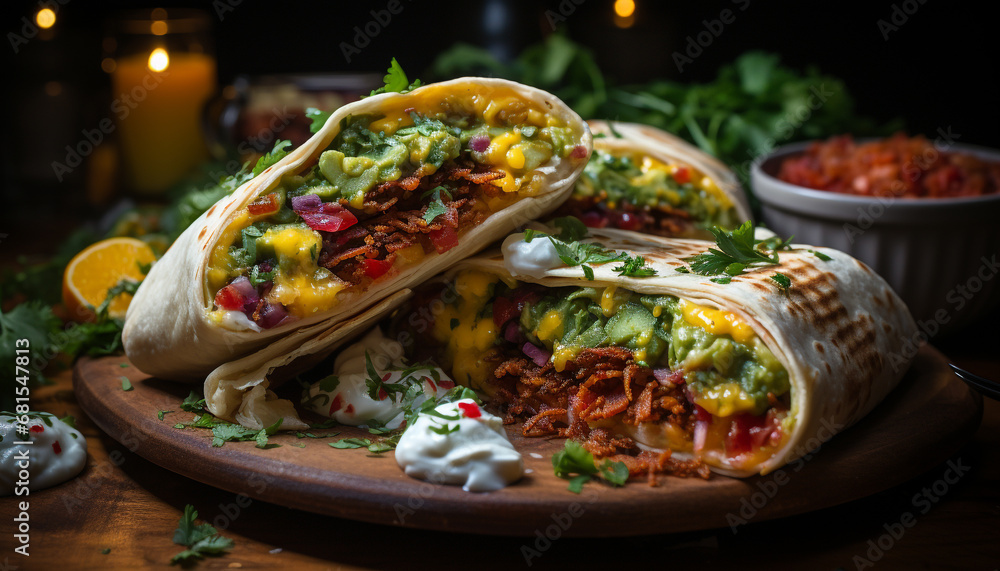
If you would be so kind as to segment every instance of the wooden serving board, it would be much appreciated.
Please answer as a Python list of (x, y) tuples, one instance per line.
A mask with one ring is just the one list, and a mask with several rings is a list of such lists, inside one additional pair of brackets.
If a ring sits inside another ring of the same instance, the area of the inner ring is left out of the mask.
[[(931, 468), (954, 453), (978, 427), (982, 413), (982, 399), (951, 373), (942, 354), (929, 346), (922, 349), (899, 387), (864, 420), (826, 443), (807, 460), (796, 462), (768, 475), (743, 479), (713, 475), (710, 480), (663, 478), (657, 488), (638, 481), (616, 489), (597, 482), (588, 483), (580, 495), (567, 491), (567, 482), (554, 476), (550, 456), (564, 445), (561, 439), (525, 439), (510, 430), (511, 442), (522, 452), (528, 472), (520, 482), (497, 492), (477, 494), (464, 492), (460, 487), (433, 485), (407, 477), (396, 463), (392, 452), (376, 456), (363, 449), (332, 449), (326, 443), (352, 436), (369, 436), (367, 431), (349, 427), (312, 431), (316, 435), (340, 432), (335, 438), (299, 438), (288, 432), (270, 438), (282, 447), (258, 450), (252, 442), (229, 442), (220, 448), (211, 446), (211, 432), (204, 429), (175, 429), (174, 423), (191, 421), (193, 414), (180, 411), (179, 405), (192, 387), (152, 378), (125, 364), (124, 356), (80, 360), (74, 372), (75, 392), (82, 409), (110, 436), (149, 460), (183, 476), (239, 494), (285, 506), (338, 517), (391, 525), (482, 534), (534, 536), (631, 536), (733, 526), (820, 509), (876, 493)], [(129, 378), (135, 390), (122, 391), (122, 375)], [(158, 410), (176, 411), (159, 420)]]

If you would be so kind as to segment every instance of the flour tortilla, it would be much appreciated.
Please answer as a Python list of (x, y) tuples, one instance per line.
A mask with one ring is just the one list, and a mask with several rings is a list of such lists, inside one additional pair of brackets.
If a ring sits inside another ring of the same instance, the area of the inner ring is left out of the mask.
[(663, 162), (685, 164), (705, 174), (719, 187), (732, 202), (741, 221), (752, 220), (752, 213), (746, 195), (735, 174), (721, 161), (673, 134), (647, 125), (632, 123), (589, 120), (588, 124), (595, 135), (603, 135), (594, 139), (594, 149), (615, 153), (635, 152), (649, 155)]
[[(194, 382), (203, 380), (207, 374), (220, 365), (246, 355), (296, 331), (305, 330), (307, 336), (324, 331), (394, 293), (421, 282), (492, 243), (525, 222), (548, 214), (567, 198), (592, 149), (592, 137), (586, 123), (564, 103), (547, 92), (510, 81), (487, 78), (463, 78), (422, 87), (407, 94), (389, 93), (370, 97), (337, 109), (315, 136), (209, 209), (179, 237), (164, 256), (155, 264), (136, 293), (128, 309), (123, 336), (124, 350), (133, 364), (143, 372), (163, 378)], [(545, 176), (537, 194), (525, 196), (462, 235), (457, 246), (443, 254), (430, 253), (420, 262), (387, 279), (381, 279), (363, 292), (342, 296), (338, 305), (328, 311), (265, 331), (254, 331), (247, 325), (223, 325), (208, 319), (213, 302), (206, 287), (206, 271), (213, 248), (226, 227), (246, 205), (278, 185), (284, 175), (301, 173), (313, 166), (338, 133), (342, 119), (354, 114), (380, 114), (387, 109), (405, 108), (430, 89), (456, 93), (481, 88), (508, 89), (563, 121), (574, 132), (578, 144), (587, 148), (587, 157), (560, 159), (557, 155), (539, 169)]]
[[(908, 369), (912, 356), (906, 349), (918, 330), (905, 304), (882, 278), (861, 262), (837, 250), (796, 244), (791, 251), (780, 251), (780, 265), (755, 268), (723, 285), (710, 281), (710, 277), (678, 272), (676, 268), (689, 265), (682, 259), (704, 252), (715, 244), (703, 241), (665, 238), (612, 229), (591, 229), (592, 239), (607, 248), (643, 256), (658, 275), (650, 277), (625, 277), (613, 271), (617, 263), (593, 265), (594, 281), (585, 280), (581, 267), (561, 267), (549, 270), (540, 278), (513, 276), (519, 280), (552, 287), (571, 286), (605, 287), (613, 285), (643, 294), (670, 295), (699, 304), (734, 312), (751, 326), (789, 373), (791, 388), (791, 413), (795, 418), (794, 428), (783, 446), (769, 460), (748, 470), (720, 464), (711, 466), (715, 472), (741, 477), (773, 471), (818, 447), (827, 437), (853, 424), (873, 409), (898, 383)], [(468, 267), (510, 276), (500, 252), (490, 252), (465, 260), (449, 271), (449, 276)], [(789, 277), (792, 285), (784, 293), (770, 277), (779, 272)], [(831, 258), (825, 262), (813, 250)]]

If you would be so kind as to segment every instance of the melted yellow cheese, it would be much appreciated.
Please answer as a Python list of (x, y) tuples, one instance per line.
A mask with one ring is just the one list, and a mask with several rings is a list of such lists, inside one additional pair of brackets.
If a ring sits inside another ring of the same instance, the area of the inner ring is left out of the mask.
[(741, 388), (738, 383), (724, 383), (708, 389), (699, 394), (694, 396), (694, 402), (716, 417), (724, 417), (743, 412), (753, 411), (756, 406), (755, 400)]
[(563, 326), (562, 316), (557, 310), (549, 310), (541, 319), (535, 333), (539, 340), (546, 341), (551, 341), (562, 336), (564, 331)]
[(684, 318), (687, 323), (701, 328), (715, 335), (730, 335), (733, 340), (742, 343), (746, 343), (752, 340), (755, 335), (751, 326), (740, 318), (734, 313), (695, 304), (681, 299), (680, 307)]
[(229, 267), (229, 248), (239, 237), (243, 228), (248, 225), (249, 213), (244, 209), (223, 231), (213, 247), (206, 273), (206, 282), (209, 292), (209, 300), (214, 299), (214, 294), (228, 283), (231, 271), (236, 269)]
[(494, 368), (489, 358), (495, 350), (499, 335), (492, 317), (480, 317), (490, 300), (490, 289), (500, 278), (480, 271), (464, 270), (455, 277), (455, 289), (459, 297), (456, 303), (445, 305), (435, 318), (432, 334), (437, 341), (445, 345), (445, 360), (451, 362), (453, 377), (458, 383), (480, 389), (489, 388), (488, 378)]

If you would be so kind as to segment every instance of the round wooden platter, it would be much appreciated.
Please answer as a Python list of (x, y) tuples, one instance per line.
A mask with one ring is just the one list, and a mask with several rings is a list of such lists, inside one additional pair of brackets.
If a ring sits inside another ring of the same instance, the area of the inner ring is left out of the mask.
[[(340, 432), (335, 438), (298, 438), (294, 433), (280, 433), (269, 440), (282, 446), (263, 450), (248, 442), (230, 442), (221, 447), (211, 447), (211, 432), (204, 429), (175, 429), (174, 425), (194, 418), (178, 406), (192, 387), (152, 378), (127, 365), (124, 356), (79, 361), (74, 372), (75, 392), (80, 405), (106, 433), (147, 459), (182, 476), (268, 502), (332, 516), (391, 525), (471, 533), (532, 536), (557, 524), (565, 536), (625, 536), (709, 529), (786, 516), (839, 504), (884, 490), (930, 468), (952, 455), (978, 427), (982, 412), (982, 399), (951, 373), (942, 354), (930, 347), (923, 347), (900, 386), (864, 420), (828, 441), (810, 457), (767, 475), (743, 479), (714, 475), (709, 479), (665, 477), (655, 488), (640, 480), (617, 489), (595, 481), (587, 484), (580, 496), (567, 490), (567, 481), (554, 477), (550, 457), (564, 445), (561, 439), (526, 439), (509, 430), (512, 442), (523, 454), (527, 473), (519, 483), (493, 493), (469, 493), (456, 486), (434, 485), (407, 477), (397, 465), (392, 452), (374, 456), (364, 449), (333, 449), (326, 443), (352, 436), (369, 436), (367, 431), (349, 427), (311, 431), (317, 435)], [(135, 390), (123, 391), (122, 376), (129, 378)], [(156, 415), (161, 410), (172, 411), (161, 422)]]

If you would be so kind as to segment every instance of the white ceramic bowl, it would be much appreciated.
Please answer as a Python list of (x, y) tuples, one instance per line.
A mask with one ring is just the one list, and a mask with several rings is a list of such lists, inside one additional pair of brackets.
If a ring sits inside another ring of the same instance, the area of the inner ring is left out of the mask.
[[(906, 303), (921, 329), (929, 337), (953, 331), (996, 306), (1000, 300), (1000, 195), (950, 199), (916, 198), (877, 198), (814, 190), (784, 182), (776, 178), (781, 163), (785, 158), (803, 153), (809, 142), (783, 146), (755, 163), (751, 173), (752, 186), (762, 205), (762, 217), (765, 225), (783, 237), (794, 236), (794, 242), (832, 247), (858, 258), (884, 277)], [(965, 145), (955, 145), (948, 151), (972, 154), (988, 160), (1000, 162), (1000, 151)]]

